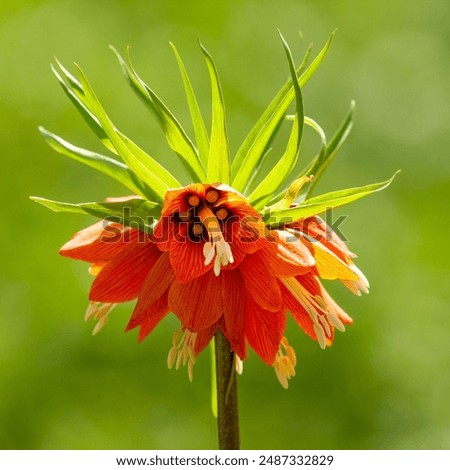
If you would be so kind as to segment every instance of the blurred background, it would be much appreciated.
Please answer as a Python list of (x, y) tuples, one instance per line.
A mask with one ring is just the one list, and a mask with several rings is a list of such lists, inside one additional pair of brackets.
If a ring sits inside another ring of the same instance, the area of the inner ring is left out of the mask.
[[(321, 192), (385, 180), (399, 168), (403, 171), (388, 190), (341, 209), (335, 214), (348, 216), (341, 228), (371, 283), (371, 294), (357, 299), (341, 285), (326, 285), (355, 321), (345, 334), (338, 334), (333, 347), (323, 351), (291, 322), (286, 333), (298, 356), (297, 374), (285, 392), (272, 371), (252, 353), (239, 380), (242, 447), (249, 449), (436, 449), (450, 448), (450, 361), (449, 262), (447, 221), (450, 192), (448, 143), (450, 62), (449, 57), (448, 1), (407, 0), (364, 2), (353, 0), (286, 0), (174, 1), (2, 0), (0, 7), (0, 142), (2, 207), (0, 292), (1, 314), (0, 343), (0, 448), (5, 449), (207, 449), (216, 447), (216, 427), (210, 409), (209, 353), (202, 353), (195, 367), (195, 381), (190, 385), (186, 370), (168, 371), (166, 357), (177, 321), (168, 317), (142, 345), (137, 343), (136, 332), (123, 333), (133, 307), (132, 302), (116, 308), (102, 333), (92, 338), (93, 323), (83, 321), (91, 279), (84, 263), (61, 258), (57, 250), (74, 232), (94, 222), (93, 218), (51, 212), (27, 199), (30, 194), (77, 203), (127, 193), (103, 176), (52, 151), (36, 131), (39, 124), (78, 145), (100, 151), (101, 146), (64, 95), (48, 66), (55, 56), (65, 64), (80, 63), (116, 125), (163, 163), (179, 170), (155, 121), (128, 87), (108, 44), (122, 51), (131, 43), (135, 66), (185, 124), (189, 118), (177, 67), (168, 43), (173, 40), (182, 55), (207, 117), (210, 106), (209, 78), (196, 42), (199, 37), (214, 56), (220, 73), (226, 102), (231, 146), (234, 150), (288, 76), (287, 63), (276, 31), (279, 27), (293, 47), (297, 63), (310, 41), (317, 53), (333, 29), (339, 28), (327, 60), (304, 90), (306, 113), (320, 123), (330, 138), (347, 112), (351, 98), (358, 104), (353, 132), (320, 187)], [(320, 142), (308, 127), (302, 149), (303, 162), (314, 154)]]

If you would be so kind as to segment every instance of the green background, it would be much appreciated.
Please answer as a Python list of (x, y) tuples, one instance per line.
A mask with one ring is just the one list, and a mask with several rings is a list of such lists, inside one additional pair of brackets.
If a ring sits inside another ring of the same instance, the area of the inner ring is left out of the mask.
[[(102, 149), (61, 91), (48, 66), (55, 55), (67, 66), (74, 60), (82, 66), (116, 124), (162, 162), (174, 161), (155, 122), (127, 86), (108, 44), (123, 50), (130, 43), (136, 68), (185, 123), (188, 116), (180, 78), (168, 41), (174, 41), (185, 61), (206, 114), (209, 110), (209, 86), (205, 66), (196, 42), (199, 36), (214, 56), (220, 72), (226, 102), (231, 144), (233, 151), (288, 75), (288, 68), (276, 29), (280, 27), (300, 60), (298, 30), (302, 30), (305, 44), (314, 41), (316, 53), (335, 27), (339, 28), (328, 58), (304, 92), (306, 113), (317, 120), (330, 136), (344, 116), (352, 98), (358, 103), (354, 131), (319, 189), (337, 189), (385, 180), (401, 167), (402, 171), (390, 189), (337, 211), (349, 216), (341, 227), (371, 284), (371, 295), (357, 298), (339, 285), (329, 285), (330, 290), (356, 321), (345, 334), (338, 334), (333, 348), (322, 351), (291, 322), (286, 333), (298, 356), (297, 375), (285, 392), (269, 369), (252, 353), (238, 382), (243, 449), (317, 449), (450, 448), (450, 387), (448, 201), (450, 196), (448, 142), (450, 64), (449, 60), (448, 1), (330, 1), (246, 0), (221, 2), (187, 1), (1, 1), (0, 12), (0, 145), (2, 198), (0, 296), (0, 447), (4, 449), (199, 449), (216, 448), (215, 422), (209, 409), (209, 353), (200, 356), (190, 385), (185, 370), (168, 371), (166, 357), (177, 322), (169, 317), (140, 345), (134, 332), (123, 334), (133, 304), (117, 307), (104, 331), (92, 338), (93, 323), (82, 322), (91, 278), (84, 263), (58, 257), (57, 250), (75, 231), (93, 222), (93, 218), (53, 213), (28, 200), (28, 195), (78, 202), (125, 194), (113, 181), (51, 151), (36, 130), (41, 124), (76, 144), (98, 150)], [(317, 135), (307, 128), (302, 158), (310, 157), (318, 145)]]

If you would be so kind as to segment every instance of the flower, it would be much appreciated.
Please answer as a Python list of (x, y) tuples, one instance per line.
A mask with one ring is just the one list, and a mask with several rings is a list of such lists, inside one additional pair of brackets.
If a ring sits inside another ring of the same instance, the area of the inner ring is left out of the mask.
[[(302, 89), (314, 74), (328, 52), (332, 37), (308, 66), (309, 49), (299, 67), (295, 66), (289, 46), (281, 35), (291, 77), (275, 96), (242, 143), (232, 160), (230, 156), (222, 91), (215, 63), (201, 44), (210, 78), (213, 104), (211, 130), (208, 134), (194, 91), (181, 58), (172, 44), (185, 89), (195, 136), (195, 143), (156, 93), (136, 73), (128, 57), (126, 61), (114, 50), (130, 85), (157, 117), (170, 147), (180, 159), (191, 179), (189, 184), (183, 184), (162, 165), (116, 128), (102, 106), (83, 72), (77, 67), (78, 79), (58, 62), (52, 68), (63, 89), (112, 156), (107, 156), (78, 147), (42, 128), (41, 132), (49, 144), (60, 153), (87, 165), (116, 180), (133, 193), (132, 197), (110, 198), (104, 201), (74, 204), (33, 197), (35, 201), (53, 210), (88, 214), (101, 218), (99, 222), (77, 233), (60, 251), (61, 255), (91, 263), (90, 272), (94, 276), (86, 318), (97, 320), (94, 335), (104, 326), (116, 304), (138, 299), (126, 330), (139, 329), (139, 340), (144, 340), (168, 312), (173, 312), (182, 323), (174, 335), (168, 357), (168, 367), (187, 365), (191, 380), (196, 357), (209, 343), (217, 331), (222, 331), (235, 355), (237, 371), (241, 371), (248, 344), (266, 364), (273, 366), (280, 383), (287, 389), (289, 379), (295, 374), (296, 355), (285, 336), (287, 312), (298, 325), (323, 348), (332, 344), (335, 329), (342, 330), (353, 321), (334, 301), (321, 284), (321, 279), (339, 280), (355, 294), (368, 291), (367, 279), (352, 261), (354, 257), (345, 244), (318, 216), (322, 212), (354, 201), (387, 187), (392, 180), (328, 193), (311, 198), (311, 192), (347, 137), (352, 127), (354, 105), (330, 141), (317, 122), (304, 114)], [(320, 151), (300, 174), (295, 173), (303, 132), (307, 125), (321, 138)], [(278, 130), (284, 124), (292, 126), (286, 148), (269, 170), (263, 163)], [(295, 102), (295, 115), (287, 114), (291, 102)]]
[(167, 192), (160, 217), (151, 236), (115, 223), (98, 223), (76, 234), (60, 251), (62, 255), (92, 263), (91, 272), (97, 275), (91, 289), (87, 318), (93, 317), (98, 321), (94, 333), (102, 327), (115, 304), (138, 299), (127, 329), (139, 328), (139, 340), (143, 340), (170, 311), (180, 319), (181, 326), (174, 336), (168, 359), (169, 367), (183, 362), (188, 364), (190, 378), (196, 356), (204, 349), (218, 330), (223, 333), (240, 360), (246, 360), (248, 343), (265, 363), (274, 367), (281, 384), (287, 388), (287, 379), (294, 375), (295, 353), (284, 336), (287, 310), (300, 327), (323, 348), (332, 343), (335, 328), (343, 331), (352, 320), (331, 298), (321, 284), (319, 278), (341, 280), (354, 290), (356, 285), (367, 292), (367, 282), (351, 261), (352, 255), (342, 241), (317, 217), (298, 221), (278, 230), (267, 229), (260, 215), (243, 196), (225, 185), (195, 184)]

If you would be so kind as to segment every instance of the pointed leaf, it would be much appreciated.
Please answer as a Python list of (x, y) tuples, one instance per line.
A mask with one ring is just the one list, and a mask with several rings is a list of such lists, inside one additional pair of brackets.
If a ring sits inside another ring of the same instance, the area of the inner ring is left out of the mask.
[(297, 78), (296, 70), (291, 51), (286, 41), (280, 33), (280, 35), (286, 54), (290, 70), (296, 101), (296, 111), (293, 126), (286, 150), (280, 159), (264, 179), (252, 193), (249, 197), (250, 203), (258, 210), (263, 207), (271, 198), (294, 168), (297, 161), (302, 137), (304, 117), (302, 93)]
[(125, 186), (135, 194), (148, 198), (151, 192), (142, 181), (137, 180), (136, 176), (130, 172), (127, 166), (121, 162), (106, 156), (75, 146), (56, 135), (48, 131), (44, 127), (39, 127), (40, 132), (51, 147), (59, 153), (93, 168), (109, 176)]
[(280, 210), (273, 210), (270, 206), (264, 213), (264, 218), (268, 226), (277, 226), (281, 224), (286, 224), (324, 212), (328, 209), (339, 207), (357, 200), (388, 187), (398, 173), (397, 171), (389, 180), (379, 183), (327, 193), (320, 196), (309, 199), (299, 206)]
[(160, 216), (161, 208), (159, 204), (141, 199), (134, 199), (118, 202), (103, 202), (81, 203), (77, 204), (55, 201), (37, 197), (31, 197), (32, 200), (56, 212), (67, 212), (92, 215), (99, 218), (118, 222), (130, 227), (137, 228), (148, 233), (152, 233), (155, 219)]
[(206, 176), (205, 171), (200, 160), (197, 150), (189, 138), (181, 125), (172, 113), (153, 90), (138, 76), (131, 63), (128, 49), (128, 62), (126, 62), (116, 50), (112, 48), (116, 55), (122, 68), (124, 74), (133, 90), (156, 115), (164, 131), (167, 142), (172, 149), (180, 158), (183, 164), (191, 176), (196, 181), (204, 181)]
[(205, 124), (192, 86), (190, 80), (183, 62), (174, 44), (170, 43), (179, 67), (183, 82), (194, 130), (199, 155), (204, 167), (206, 168), (208, 159), (209, 149), (209, 139)]
[(228, 140), (222, 91), (216, 67), (214, 62), (211, 56), (201, 43), (199, 43), (205, 58), (210, 78), (212, 95), (212, 122), (210, 143), (207, 170), (207, 177), (209, 182), (220, 182), (228, 185), (230, 181), (230, 164), (228, 144)]
[(78, 81), (61, 65), (57, 59), (56, 60), (58, 65), (68, 82), (68, 83), (65, 82), (60, 73), (55, 66), (51, 65), (51, 69), (59, 82), (64, 92), (75, 106), (82, 117), (106, 148), (117, 155), (117, 152), (99, 123), (97, 118), (93, 115), (84, 103), (85, 100), (84, 93)]
[[(167, 189), (181, 186), (179, 182), (163, 167), (127, 137), (117, 131), (97, 99), (86, 78), (84, 78), (91, 93), (91, 98), (88, 97), (81, 83), (75, 78), (58, 62), (59, 66), (67, 81), (66, 83), (56, 69), (52, 67), (54, 72), (66, 93), (77, 108), (85, 120), (108, 149), (123, 159), (131, 171), (140, 179), (145, 180), (149, 185), (149, 190), (151, 193), (151, 198), (162, 201)], [(107, 123), (108, 133), (104, 127), (103, 123)], [(97, 115), (95, 109), (100, 110), (100, 116)], [(122, 149), (122, 154), (118, 150), (117, 145)], [(125, 146), (120, 143), (121, 140), (125, 142)], [(102, 118), (103, 124), (98, 118)]]
[(355, 106), (355, 102), (351, 101), (350, 109), (348, 114), (339, 128), (334, 135), (328, 145), (325, 138), (325, 143), (320, 152), (311, 163), (304, 172), (304, 174), (310, 174), (314, 175), (314, 180), (312, 184), (301, 192), (299, 202), (307, 198), (311, 193), (321, 177), (324, 173), (338, 152), (350, 133), (353, 126), (353, 118)]
[[(319, 153), (313, 160), (306, 170), (301, 171), (302, 176), (296, 179), (293, 184), (305, 178), (312, 176), (309, 182), (313, 183), (315, 179), (312, 166), (318, 161), (323, 161), (327, 144), (326, 136), (323, 130), (316, 121), (306, 116), (304, 118), (304, 123), (316, 131), (321, 140), (321, 148)], [(270, 200), (269, 204), (272, 208), (274, 207), (279, 208), (285, 196), (286, 191), (289, 191), (290, 186), (286, 185), (283, 189)], [(303, 202), (305, 197), (301, 196), (306, 193), (310, 189), (302, 185), (301, 190), (299, 190), (296, 196), (297, 203)], [(289, 115), (285, 118), (293, 121), (293, 116)]]
[[(158, 200), (162, 200), (167, 190), (173, 187), (172, 181), (178, 184), (175, 186), (180, 186), (176, 179), (166, 170), (154, 160), (149, 157), (144, 151), (139, 155), (130, 150), (130, 141), (122, 135), (117, 132), (113, 124), (104, 110), (82, 70), (75, 64), (85, 95), (86, 102), (90, 110), (97, 118), (108, 137), (120, 156), (132, 171), (140, 178), (149, 185)], [(156, 172), (165, 175), (164, 180), (158, 178)]]
[[(283, 120), (288, 108), (295, 96), (295, 92), (293, 88), (292, 80), (289, 80), (281, 89), (274, 98), (245, 139), (238, 151), (232, 165), (232, 186), (237, 190), (242, 192), (246, 189), (246, 184), (258, 161), (264, 153), (265, 149), (280, 121)], [(334, 33), (332, 33), (326, 44), (306, 70), (301, 75), (298, 81), (301, 88), (306, 84), (316, 71), (328, 52)]]

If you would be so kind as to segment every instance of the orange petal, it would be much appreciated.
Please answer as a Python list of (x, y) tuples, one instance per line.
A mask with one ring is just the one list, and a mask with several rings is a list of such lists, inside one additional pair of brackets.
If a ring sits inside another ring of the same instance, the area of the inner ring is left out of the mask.
[(281, 308), (282, 304), (282, 300), (280, 290), (275, 276), (266, 265), (263, 249), (251, 255), (247, 255), (242, 262), (240, 266), (240, 272), (245, 282), (245, 286), (250, 296), (264, 309), (275, 312)]
[(317, 337), (313, 327), (314, 323), (307, 312), (298, 302), (295, 298), (284, 285), (280, 282), (280, 287), (282, 292), (283, 300), (283, 306), (288, 310), (295, 321), (305, 333), (313, 339), (317, 341)]
[(262, 309), (253, 299), (249, 298), (246, 307), (247, 318), (246, 323), (246, 337), (250, 345), (263, 361), (269, 365), (273, 365), (282, 338), (285, 330), (286, 322), (286, 317), (284, 309), (274, 312), (269, 311)]
[(173, 220), (172, 216), (162, 216), (158, 222), (155, 226), (153, 233), (151, 237), (152, 241), (156, 244), (161, 251), (169, 251), (171, 242), (176, 235), (178, 231), (178, 225)]
[[(166, 291), (156, 302), (152, 303), (149, 307), (143, 314), (141, 321), (138, 339), (139, 342), (143, 341), (153, 330), (160, 321), (166, 316), (169, 311), (168, 302), (168, 292)], [(128, 324), (126, 331), (130, 329)]]
[(128, 330), (143, 324), (148, 314), (147, 312), (152, 309), (152, 305), (159, 300), (169, 288), (174, 278), (174, 274), (169, 259), (168, 253), (162, 253), (149, 272), (139, 292), (139, 297), (131, 318), (127, 327)]
[(176, 212), (185, 212), (191, 207), (187, 201), (190, 195), (197, 195), (200, 199), (204, 199), (205, 197), (206, 190), (209, 189), (210, 185), (205, 185), (200, 183), (196, 183), (187, 186), (180, 189), (169, 190), (166, 194), (164, 200), (162, 211), (162, 216), (167, 216), (171, 215)]
[(224, 321), (225, 323), (224, 334), (230, 343), (231, 349), (236, 352), (241, 359), (244, 359), (246, 355), (245, 340), (245, 303), (247, 294), (243, 287), (243, 280), (241, 275), (237, 269), (233, 271), (223, 271), (220, 276), (222, 279), (222, 296), (224, 311)]
[(318, 216), (314, 216), (292, 224), (302, 232), (306, 233), (324, 245), (344, 261), (348, 259), (356, 256), (349, 250), (347, 246), (331, 228)]
[(193, 332), (197, 332), (207, 328), (218, 321), (223, 311), (221, 287), (221, 282), (220, 277), (216, 277), (211, 270), (209, 272), (200, 277), (198, 277), (188, 283), (184, 283), (174, 280), (169, 291), (169, 307), (177, 316), (186, 328)]
[(224, 225), (224, 239), (231, 244), (233, 250), (238, 250), (244, 253), (253, 253), (268, 245), (268, 241), (265, 234), (265, 227), (263, 222), (260, 217), (258, 219), (252, 216), (250, 217), (238, 217), (234, 215), (229, 218)]
[(148, 240), (148, 236), (144, 233), (134, 229), (127, 228), (120, 224), (103, 220), (78, 232), (59, 251), (62, 256), (100, 264), (109, 261), (115, 256), (131, 245)]
[(204, 241), (198, 242), (187, 239), (174, 239), (170, 246), (170, 260), (178, 282), (183, 283), (187, 283), (209, 271), (212, 268), (213, 264), (205, 265), (205, 259), (203, 252)]
[(315, 260), (306, 246), (295, 236), (285, 231), (272, 231), (271, 235), (273, 239), (272, 243), (261, 251), (271, 272), (277, 277), (291, 277), (307, 273), (311, 270), (315, 263)]
[(215, 207), (225, 206), (229, 210), (231, 214), (240, 218), (250, 217), (262, 221), (260, 214), (251, 205), (243, 196), (235, 192), (227, 191), (221, 191), (221, 196), (217, 202), (215, 203)]
[(161, 255), (161, 253), (153, 243), (148, 242), (146, 243), (133, 245), (124, 250), (117, 256), (104, 266), (94, 281), (91, 289), (89, 298), (94, 301), (112, 303), (118, 303), (128, 301), (133, 299), (137, 296), (142, 285), (147, 275), (152, 267)]
[(210, 342), (219, 327), (220, 322), (218, 322), (203, 330), (202, 330), (197, 333), (196, 339), (194, 347), (194, 351), (195, 355), (198, 355)]

